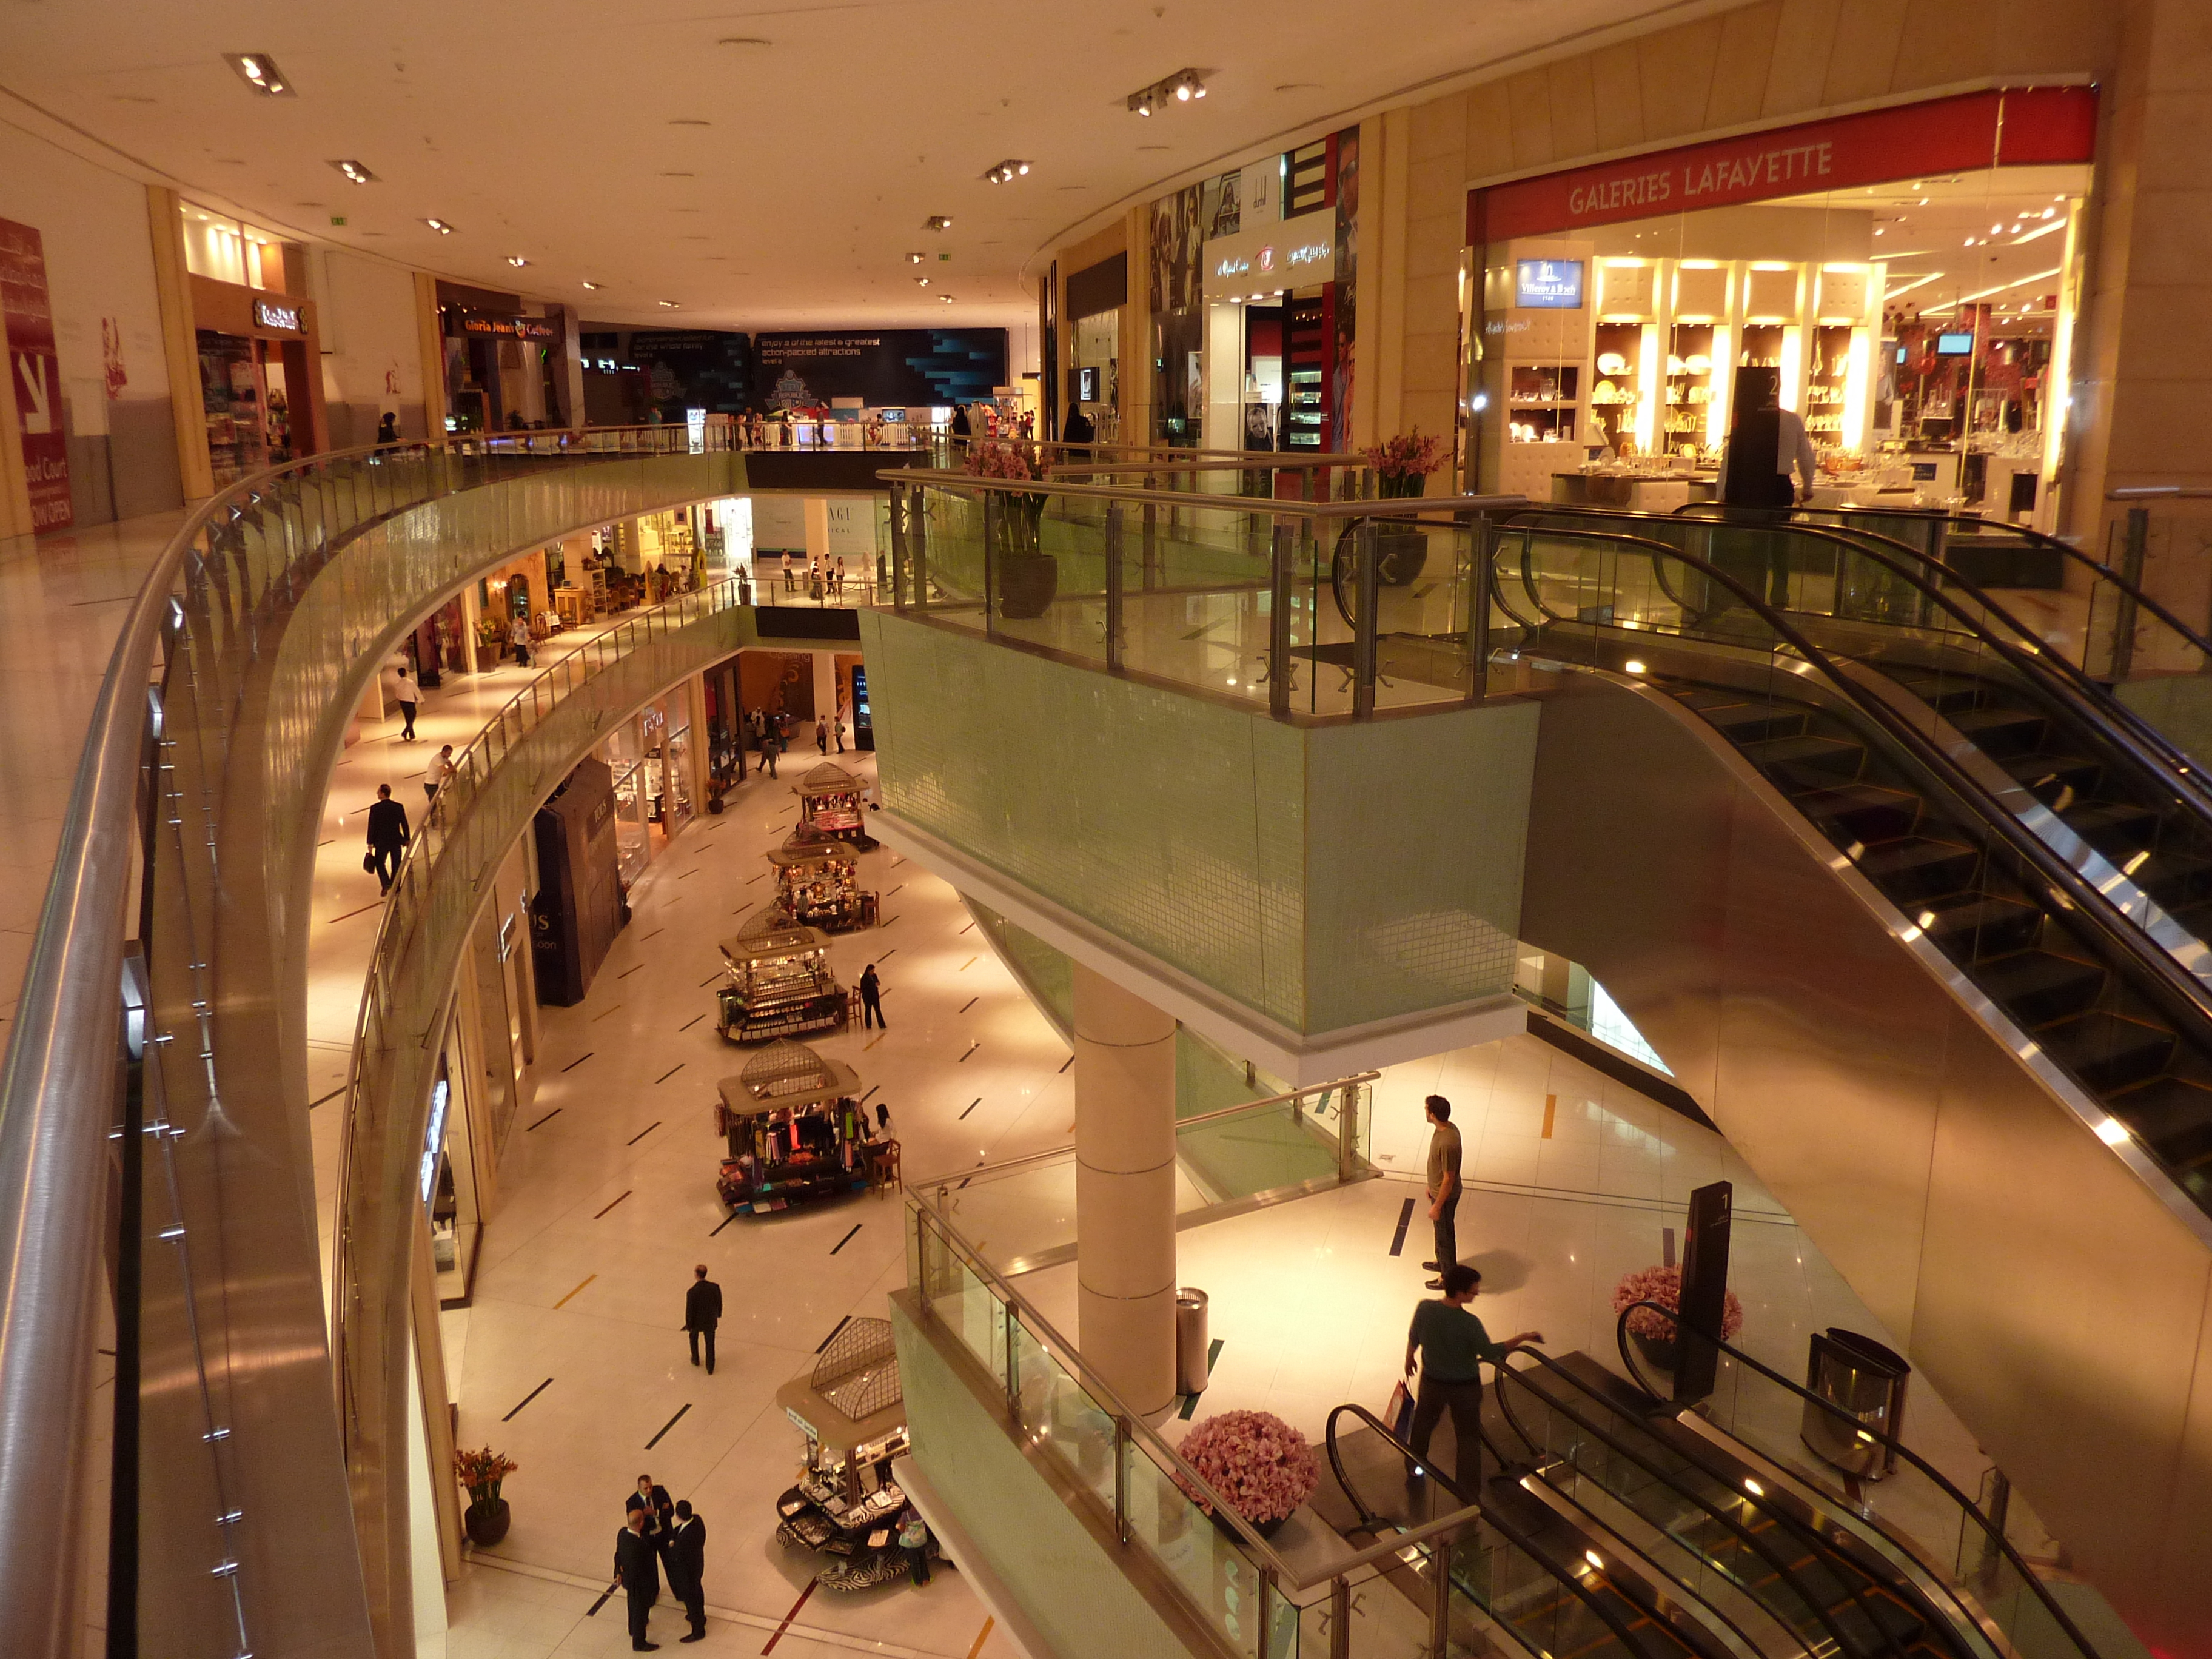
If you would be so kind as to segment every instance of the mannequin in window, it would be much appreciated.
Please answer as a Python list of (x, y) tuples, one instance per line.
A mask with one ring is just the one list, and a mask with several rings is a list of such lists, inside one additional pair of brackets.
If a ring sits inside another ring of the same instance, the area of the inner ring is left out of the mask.
[[(1718, 484), (1720, 502), (1729, 507), (1786, 508), (1809, 498), (1817, 477), (1817, 459), (1800, 415), (1779, 407), (1780, 373), (1772, 368), (1745, 367), (1736, 370), (1730, 428), (1723, 450)], [(1793, 470), (1802, 480), (1802, 490), (1792, 480)]]

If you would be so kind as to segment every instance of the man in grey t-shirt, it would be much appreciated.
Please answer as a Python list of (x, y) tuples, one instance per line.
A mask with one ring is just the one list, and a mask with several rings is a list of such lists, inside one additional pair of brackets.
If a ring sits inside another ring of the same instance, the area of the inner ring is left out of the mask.
[[(1429, 1201), (1429, 1216), (1433, 1224), (1436, 1256), (1423, 1265), (1437, 1274), (1458, 1263), (1455, 1215), (1461, 1190), (1462, 1141), (1460, 1133), (1449, 1121), (1451, 1108), (1446, 1097), (1431, 1094), (1425, 1100), (1425, 1114), (1433, 1128), (1426, 1158), (1425, 1185)], [(1426, 1281), (1428, 1289), (1443, 1289), (1440, 1278)]]

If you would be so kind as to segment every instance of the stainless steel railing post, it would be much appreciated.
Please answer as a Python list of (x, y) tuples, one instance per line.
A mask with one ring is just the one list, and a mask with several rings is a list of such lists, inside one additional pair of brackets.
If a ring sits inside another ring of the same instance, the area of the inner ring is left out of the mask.
[(1355, 608), (1353, 651), (1353, 714), (1357, 718), (1372, 715), (1376, 704), (1378, 649), (1377, 611), (1379, 604), (1378, 529), (1376, 519), (1359, 520), (1355, 534), (1358, 602)]
[(1279, 519), (1273, 526), (1271, 547), (1268, 689), (1270, 714), (1278, 717), (1287, 715), (1291, 708), (1292, 665), (1291, 655), (1294, 598), (1292, 526)]
[(1123, 507), (1120, 502), (1109, 502), (1106, 509), (1103, 541), (1105, 568), (1105, 657), (1109, 671), (1117, 670), (1121, 665), (1124, 614), (1123, 573), (1121, 568)]

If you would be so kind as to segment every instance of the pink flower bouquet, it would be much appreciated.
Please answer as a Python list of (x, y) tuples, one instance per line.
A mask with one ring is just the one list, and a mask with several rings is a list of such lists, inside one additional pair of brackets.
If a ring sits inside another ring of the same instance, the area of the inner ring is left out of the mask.
[[(1623, 1275), (1613, 1294), (1613, 1306), (1617, 1316), (1642, 1301), (1675, 1311), (1680, 1311), (1680, 1272), (1676, 1267), (1654, 1266)], [(1630, 1315), (1627, 1326), (1632, 1334), (1656, 1343), (1672, 1343), (1677, 1337), (1676, 1322), (1646, 1307)], [(1744, 1311), (1734, 1291), (1726, 1291), (1721, 1340), (1732, 1340), (1741, 1329)]]
[(1416, 428), (1410, 434), (1400, 434), (1362, 452), (1364, 459), (1377, 476), (1379, 495), (1385, 499), (1418, 495), (1422, 493), (1421, 479), (1437, 470), (1443, 461), (1443, 447), (1439, 438), (1421, 435)]
[[(1255, 1526), (1279, 1522), (1310, 1497), (1318, 1482), (1318, 1461), (1303, 1434), (1276, 1416), (1265, 1412), (1237, 1410), (1211, 1417), (1194, 1426), (1178, 1450), (1210, 1486)], [(1188, 1494), (1211, 1516), (1212, 1506), (1200, 1492), (1185, 1488)]]
[(1011, 481), (1028, 481), (1038, 477), (1026, 455), (1012, 444), (994, 441), (971, 444), (964, 459), (964, 470), (971, 476)]

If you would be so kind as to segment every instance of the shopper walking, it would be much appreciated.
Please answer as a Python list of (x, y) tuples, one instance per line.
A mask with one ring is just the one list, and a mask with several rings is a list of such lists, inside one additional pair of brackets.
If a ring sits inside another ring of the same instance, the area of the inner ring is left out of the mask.
[(392, 799), (389, 784), (379, 786), (377, 800), (368, 809), (367, 841), (370, 852), (367, 867), (379, 876), (381, 893), (389, 894), (403, 854), (410, 839), (410, 830), (403, 805)]
[(388, 663), (380, 676), (385, 702), (398, 705), (403, 721), (402, 741), (415, 740), (415, 726), (419, 694), (416, 680), (404, 655), (397, 655)]
[(866, 967), (859, 982), (864, 1017), (864, 1028), (878, 1027), (888, 1028), (884, 1018), (880, 1000), (882, 991), (875, 965), (872, 963)]
[(777, 776), (777, 759), (782, 749), (781, 738), (772, 725), (762, 733), (759, 744), (763, 763), (772, 780)]
[(831, 729), (836, 740), (836, 752), (842, 754), (846, 752), (845, 738), (847, 732), (844, 713), (842, 706), (832, 719)]
[(1421, 1301), (1411, 1322), (1404, 1370), (1409, 1378), (1415, 1374), (1417, 1352), (1420, 1357), (1420, 1375), (1415, 1411), (1407, 1443), (1424, 1463), (1436, 1424), (1449, 1411), (1456, 1444), (1455, 1476), (1462, 1496), (1471, 1503), (1478, 1495), (1481, 1476), (1480, 1429), (1481, 1394), (1480, 1364), (1503, 1364), (1506, 1350), (1517, 1344), (1543, 1342), (1542, 1334), (1530, 1329), (1494, 1344), (1468, 1304), (1477, 1294), (1481, 1275), (1474, 1268), (1455, 1262), (1443, 1273), (1443, 1298)]
[(896, 1536), (896, 1544), (908, 1559), (912, 1583), (918, 1587), (926, 1586), (929, 1581), (928, 1550), (930, 1537), (927, 1526), (917, 1510), (910, 1507), (902, 1513)]
[(426, 799), (434, 799), (441, 788), (454, 776), (456, 770), (453, 760), (453, 744), (446, 744), (433, 759), (428, 769), (425, 781)]
[(682, 1601), (690, 1631), (679, 1641), (686, 1644), (704, 1639), (703, 1565), (706, 1529), (702, 1518), (697, 1516), (688, 1500), (679, 1500), (675, 1506), (675, 1529), (666, 1559), (672, 1589)]
[(632, 1507), (617, 1539), (614, 1562), (615, 1577), (626, 1593), (629, 1631), (633, 1651), (656, 1651), (659, 1644), (647, 1641), (648, 1619), (659, 1589), (659, 1554), (646, 1532), (646, 1511)]
[[(1436, 1256), (1423, 1266), (1440, 1274), (1458, 1263), (1455, 1216), (1461, 1193), (1462, 1139), (1459, 1130), (1450, 1123), (1451, 1103), (1441, 1095), (1430, 1095), (1425, 1099), (1425, 1115), (1432, 1128), (1427, 1152), (1425, 1178), (1430, 1218), (1433, 1224)], [(1427, 1289), (1443, 1288), (1438, 1278), (1426, 1281)]]
[(826, 716), (817, 715), (815, 731), (817, 750), (826, 756), (829, 749), (828, 720)]
[(720, 1287), (708, 1277), (708, 1267), (702, 1263), (695, 1267), (695, 1280), (686, 1291), (684, 1328), (689, 1337), (691, 1364), (701, 1364), (700, 1351), (702, 1336), (705, 1351), (704, 1369), (710, 1376), (715, 1369), (715, 1334), (723, 1304)]
[(513, 650), (514, 661), (518, 666), (527, 667), (531, 665), (529, 649), (531, 640), (530, 626), (526, 616), (518, 611), (512, 620), (509, 629), (509, 641)]

